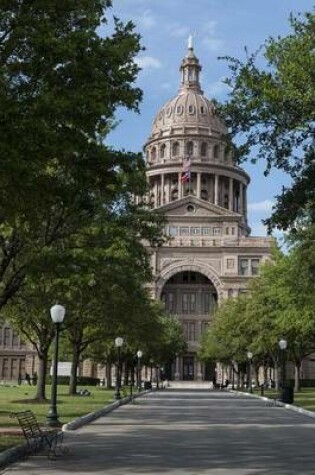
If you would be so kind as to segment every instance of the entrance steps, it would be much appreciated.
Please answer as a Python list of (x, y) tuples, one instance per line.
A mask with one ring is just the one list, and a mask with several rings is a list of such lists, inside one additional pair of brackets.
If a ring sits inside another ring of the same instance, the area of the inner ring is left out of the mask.
[(165, 385), (166, 388), (175, 389), (200, 389), (209, 390), (210, 388), (211, 383), (208, 381), (168, 381)]

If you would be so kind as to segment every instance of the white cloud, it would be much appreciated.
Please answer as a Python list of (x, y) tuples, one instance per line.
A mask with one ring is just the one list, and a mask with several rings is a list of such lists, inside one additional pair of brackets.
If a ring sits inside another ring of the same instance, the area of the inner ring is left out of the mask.
[(137, 16), (137, 20), (136, 23), (143, 28), (148, 30), (149, 29), (153, 28), (156, 24), (156, 21), (150, 10), (146, 10), (139, 16)]
[(226, 95), (229, 89), (229, 87), (223, 82), (224, 78), (225, 77), (221, 77), (220, 79), (216, 81), (209, 84), (206, 89), (206, 95), (212, 97), (216, 97)]
[(272, 211), (272, 207), (274, 204), (274, 202), (270, 200), (263, 200), (265, 201), (250, 203), (248, 205), (248, 210), (252, 212), (266, 212), (270, 213)]
[(217, 21), (212, 20), (205, 23), (202, 28), (207, 34), (213, 36), (215, 33), (216, 28), (217, 24)]
[(162, 67), (162, 65), (160, 61), (158, 59), (151, 56), (143, 56), (137, 58), (136, 61), (139, 67), (144, 70), (145, 69), (158, 69)]
[(190, 31), (189, 27), (175, 23), (170, 25), (169, 24), (168, 30), (169, 28), (170, 35), (173, 37), (179, 38), (182, 37), (186, 37), (188, 38)]
[(206, 48), (212, 52), (216, 52), (220, 50), (222, 47), (224, 43), (222, 40), (207, 35), (203, 37), (202, 43)]

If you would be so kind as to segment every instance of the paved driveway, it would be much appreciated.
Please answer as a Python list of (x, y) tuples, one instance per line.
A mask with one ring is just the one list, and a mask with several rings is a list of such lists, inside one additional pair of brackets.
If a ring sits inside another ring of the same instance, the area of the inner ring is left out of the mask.
[(66, 443), (70, 448), (70, 453), (54, 461), (49, 461), (46, 457), (36, 456), (7, 470), (7, 475), (67, 475), (71, 474), (144, 475), (166, 474), (171, 475), (315, 475), (315, 420), (281, 407), (267, 407), (265, 402), (258, 399), (223, 392), (199, 391), (165, 391), (150, 394), (118, 409), (77, 431), (66, 433)]

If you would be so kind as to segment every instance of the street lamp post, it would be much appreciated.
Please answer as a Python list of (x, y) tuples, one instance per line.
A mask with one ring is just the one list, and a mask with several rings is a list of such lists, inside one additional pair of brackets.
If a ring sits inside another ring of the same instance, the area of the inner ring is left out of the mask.
[(281, 372), (281, 378), (282, 394), (283, 394), (285, 386), (286, 376), (286, 355), (287, 341), (283, 339), (282, 339), (278, 342), (281, 353), (281, 367), (282, 365)]
[(117, 349), (117, 362), (116, 373), (116, 377), (115, 398), (117, 400), (121, 399), (120, 391), (121, 381), (120, 367), (121, 363), (121, 348), (124, 342), (123, 338), (118, 336), (115, 340), (115, 346)]
[(141, 359), (143, 355), (143, 352), (140, 350), (138, 350), (137, 353), (137, 359), (138, 357), (137, 366), (138, 386), (138, 390), (140, 393), (141, 389)]
[(51, 400), (50, 408), (46, 419), (47, 425), (52, 426), (60, 426), (61, 424), (58, 419), (57, 406), (57, 388), (58, 366), (58, 355), (59, 337), (60, 327), (64, 319), (65, 313), (65, 308), (61, 305), (55, 304), (50, 310), (51, 318), (55, 326), (55, 343), (53, 363), (52, 374)]
[(248, 371), (249, 387), (250, 393), (253, 393), (252, 384), (252, 363), (253, 353), (249, 351), (247, 352), (247, 356), (249, 363), (249, 371)]

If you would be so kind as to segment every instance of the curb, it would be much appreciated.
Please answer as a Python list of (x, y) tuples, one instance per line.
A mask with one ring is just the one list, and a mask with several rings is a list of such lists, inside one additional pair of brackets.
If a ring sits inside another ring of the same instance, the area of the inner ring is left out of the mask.
[(0, 454), (0, 469), (4, 469), (5, 468), (9, 465), (20, 460), (21, 458), (25, 457), (28, 453), (28, 447), (26, 443), (25, 444), (19, 445), (8, 449), (4, 451)]
[(114, 402), (96, 411), (89, 413), (74, 420), (62, 426), (62, 431), (75, 430), (111, 412), (118, 407), (126, 404), (133, 401), (136, 397), (142, 396), (152, 391), (151, 390), (148, 390), (135, 394), (132, 396), (128, 396)]
[[(277, 400), (276, 404), (278, 408), (279, 407), (283, 407), (283, 408), (291, 410), (291, 411), (299, 413), (312, 418), (315, 418), (315, 412), (307, 410), (297, 406), (285, 403), (282, 402)], [(238, 391), (228, 391), (233, 394), (240, 395), (245, 395), (245, 396), (254, 398), (262, 400), (268, 402), (273, 403), (275, 399), (271, 399), (267, 397), (249, 393)]]
[[(96, 411), (80, 417), (68, 423), (63, 425), (61, 430), (65, 432), (66, 431), (75, 430), (79, 428), (112, 411), (118, 407), (126, 404), (133, 401), (136, 398), (143, 395), (148, 394), (152, 390), (147, 390), (136, 394), (122, 398), (122, 399), (114, 402), (109, 405), (102, 408)], [(21, 460), (21, 459), (29, 454), (27, 443), (10, 448), (0, 453), (0, 473), (4, 473), (2, 470), (6, 468), (10, 465)]]

